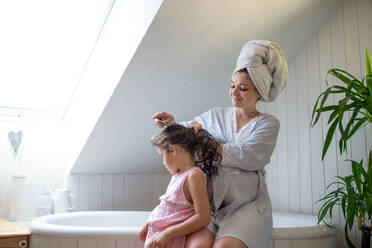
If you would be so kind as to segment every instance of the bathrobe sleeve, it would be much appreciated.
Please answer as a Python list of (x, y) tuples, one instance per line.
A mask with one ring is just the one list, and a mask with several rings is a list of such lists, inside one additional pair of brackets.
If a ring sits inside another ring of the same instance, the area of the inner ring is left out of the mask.
[(177, 123), (185, 126), (189, 126), (189, 124), (193, 121), (195, 121), (202, 125), (203, 129), (207, 130), (208, 131), (213, 134), (213, 132), (216, 128), (217, 126), (221, 126), (223, 120), (220, 119), (222, 118), (216, 118), (216, 111), (218, 111), (218, 109), (221, 113), (221, 108), (219, 109), (213, 108), (215, 109), (211, 109), (195, 117), (192, 120), (179, 122)]
[(244, 130), (251, 133), (245, 136), (236, 143), (225, 143), (223, 148), (222, 161), (222, 165), (228, 167), (232, 167), (244, 170), (253, 171), (263, 169), (265, 165), (270, 162), (270, 158), (275, 147), (276, 141), (280, 126), (279, 120), (275, 117), (271, 115), (267, 115), (257, 123), (252, 131), (248, 130)]

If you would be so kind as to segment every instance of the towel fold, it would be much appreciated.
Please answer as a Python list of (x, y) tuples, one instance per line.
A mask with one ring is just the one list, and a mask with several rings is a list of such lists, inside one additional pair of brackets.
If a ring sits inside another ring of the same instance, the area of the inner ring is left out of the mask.
[(280, 47), (276, 44), (274, 42), (262, 40), (251, 40), (244, 44), (239, 55), (234, 73), (242, 69), (246, 68), (253, 83), (261, 96), (260, 100), (267, 102), (273, 101), (284, 87), (288, 78), (288, 65), (284, 54)]

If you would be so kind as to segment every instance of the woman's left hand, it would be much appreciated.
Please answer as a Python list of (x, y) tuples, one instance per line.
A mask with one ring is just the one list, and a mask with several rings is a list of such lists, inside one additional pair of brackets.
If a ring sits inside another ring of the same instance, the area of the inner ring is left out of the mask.
[(196, 133), (201, 129), (202, 129), (202, 125), (195, 121), (193, 121), (189, 124), (189, 128), (193, 128), (194, 129)]
[(165, 248), (166, 244), (168, 243), (168, 239), (164, 233), (163, 231), (162, 233), (160, 233), (153, 238), (149, 245), (149, 248)]

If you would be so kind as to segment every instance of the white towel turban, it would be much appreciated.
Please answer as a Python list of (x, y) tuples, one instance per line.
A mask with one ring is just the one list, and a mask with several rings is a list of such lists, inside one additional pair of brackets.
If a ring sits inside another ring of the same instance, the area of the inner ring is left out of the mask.
[(234, 73), (242, 69), (247, 69), (250, 77), (261, 96), (260, 100), (267, 102), (273, 101), (284, 87), (288, 78), (288, 68), (284, 53), (278, 45), (270, 41), (260, 40), (251, 40), (244, 44), (237, 61)]

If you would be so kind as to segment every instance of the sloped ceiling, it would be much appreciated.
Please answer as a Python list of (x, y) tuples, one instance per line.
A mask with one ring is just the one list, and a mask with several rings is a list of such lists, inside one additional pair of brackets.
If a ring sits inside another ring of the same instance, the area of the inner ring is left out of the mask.
[(267, 39), (276, 42), (283, 48), (289, 61), (294, 57), (296, 53), (342, 3), (341, 0), (219, 0), (170, 0), (164, 1), (139, 47), (123, 75), (115, 91), (87, 141), (70, 173), (161, 173), (165, 172), (158, 154), (149, 142), (151, 136), (160, 130), (152, 125), (151, 117), (155, 112), (164, 111), (174, 114), (177, 120), (186, 120), (215, 106), (231, 106), (228, 94), (229, 79), (241, 46), (249, 39)]

